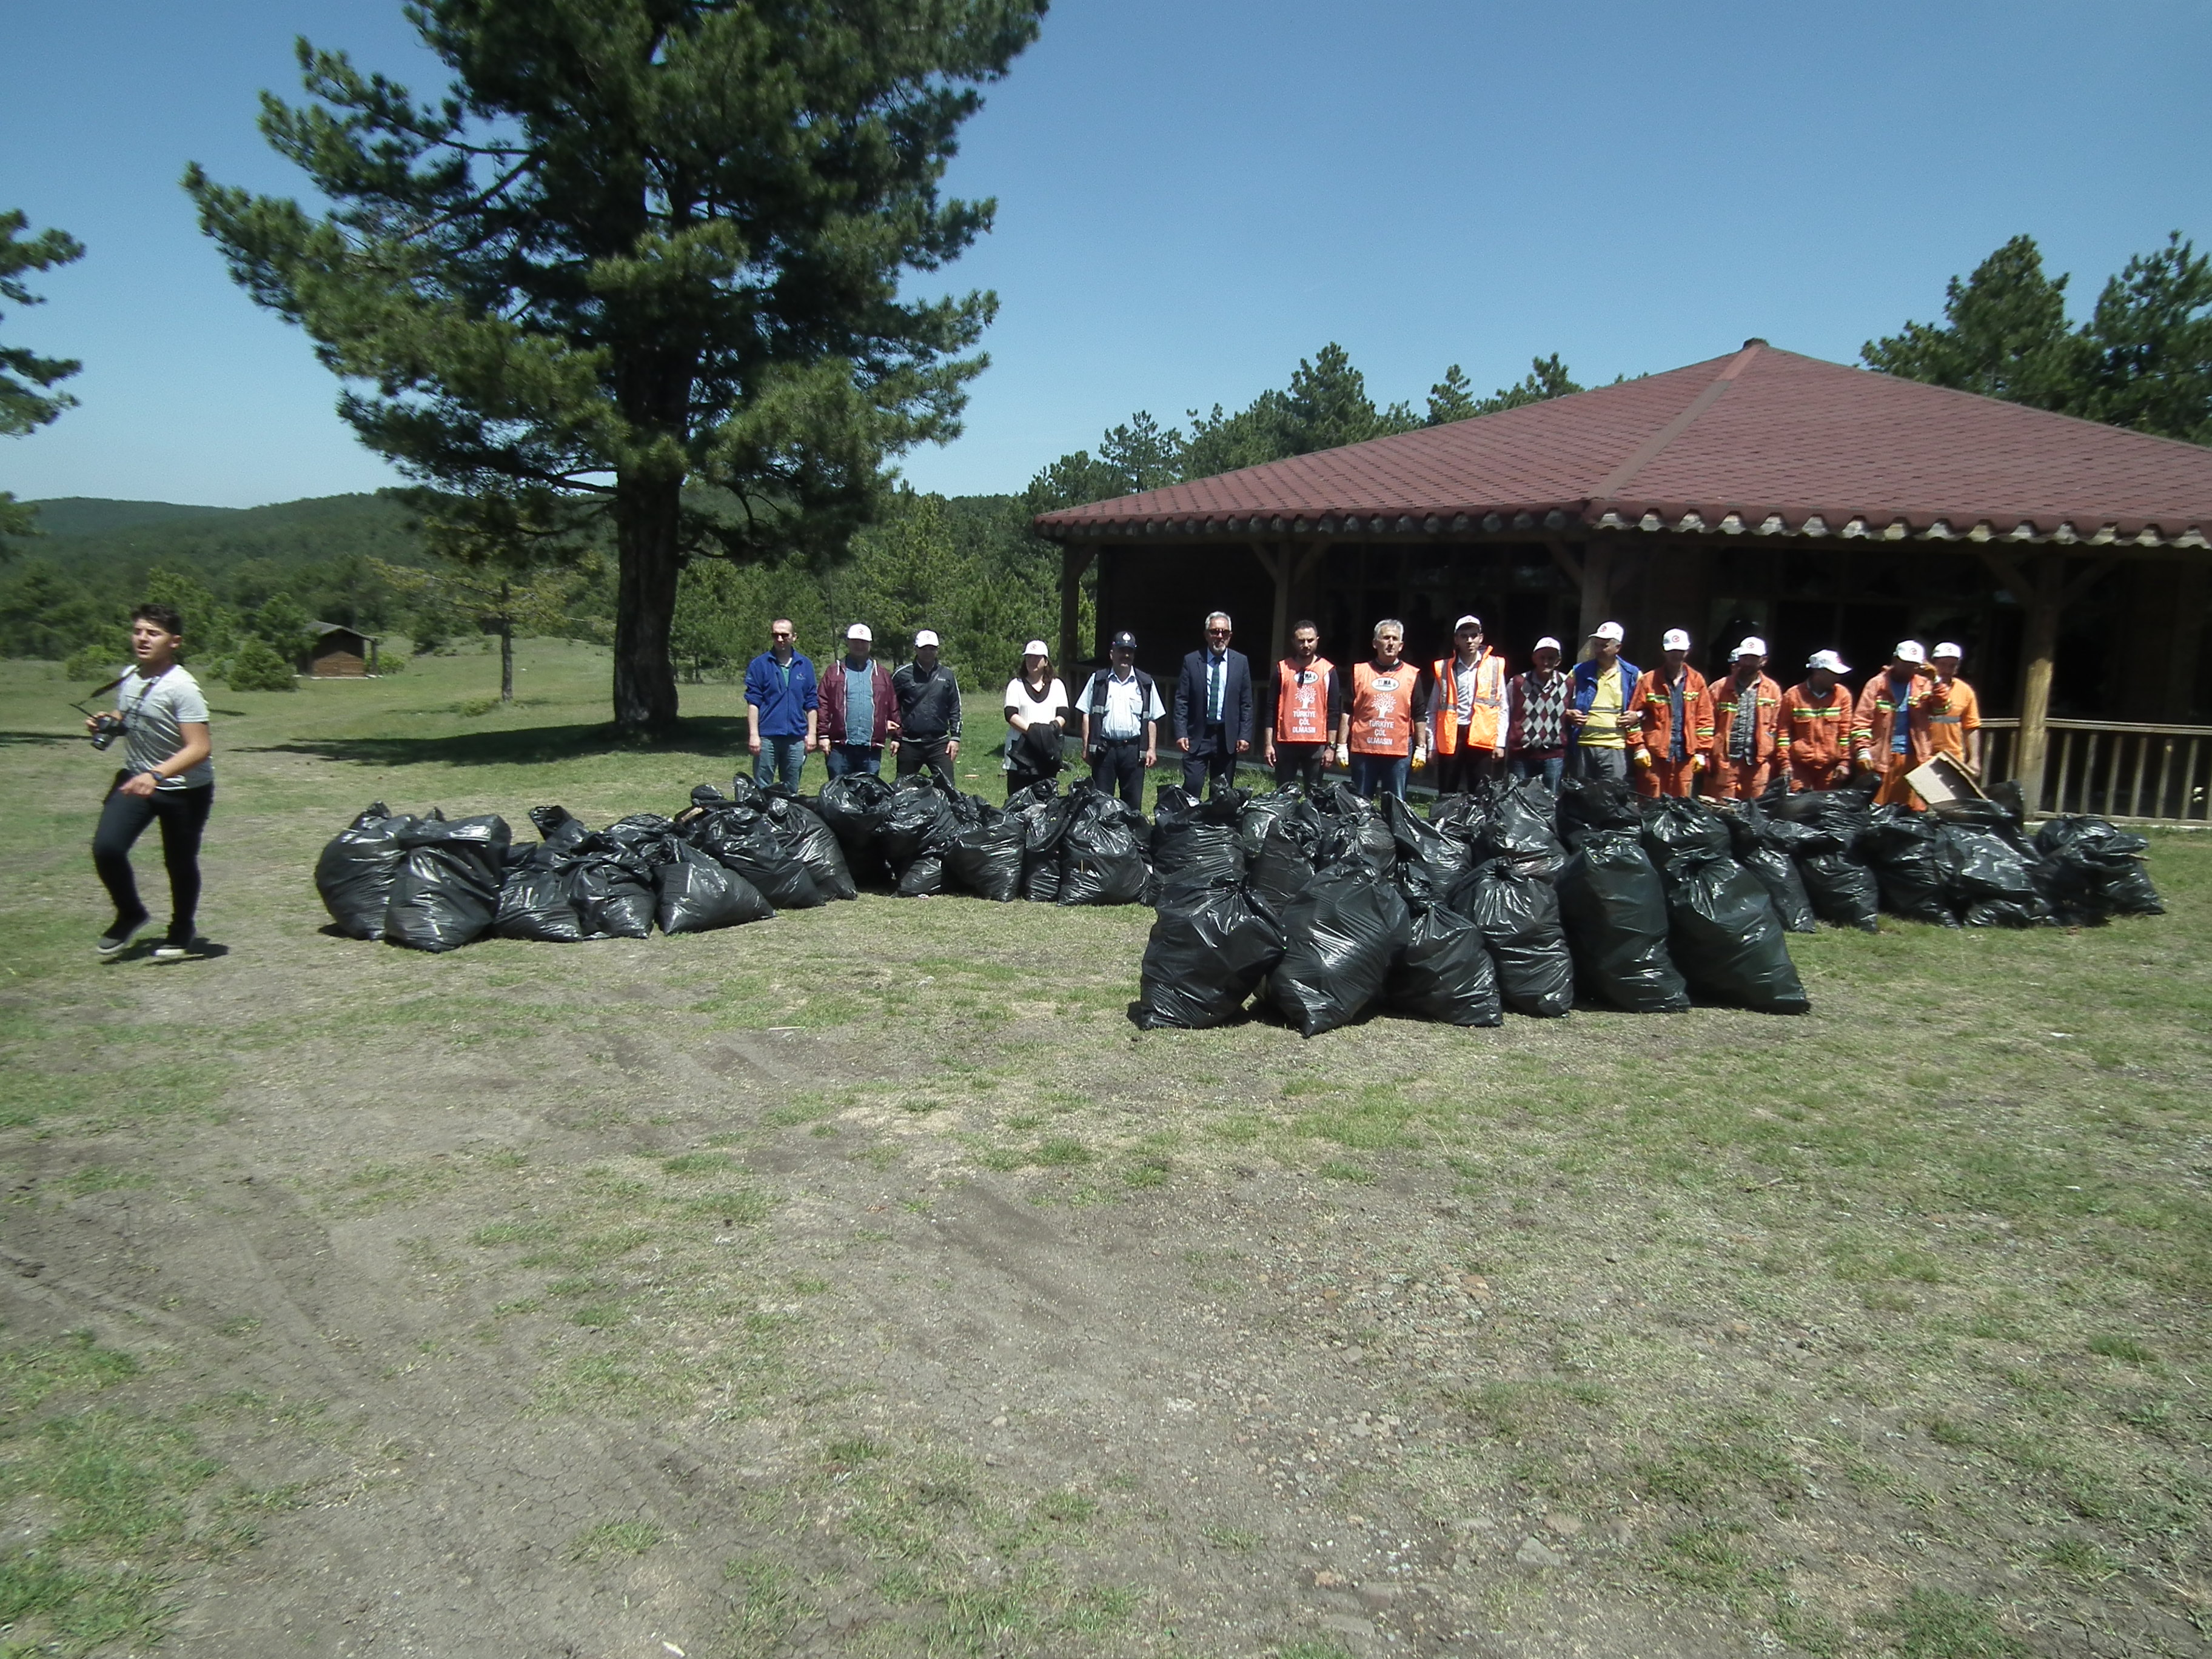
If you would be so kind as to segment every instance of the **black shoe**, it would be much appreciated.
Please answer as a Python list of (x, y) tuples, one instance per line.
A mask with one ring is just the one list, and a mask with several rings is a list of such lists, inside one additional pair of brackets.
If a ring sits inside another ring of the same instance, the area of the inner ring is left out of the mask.
[(110, 961), (120, 957), (127, 951), (135, 934), (145, 926), (149, 918), (142, 914), (137, 919), (126, 921), (121, 919), (96, 941), (96, 952), (101, 961)]

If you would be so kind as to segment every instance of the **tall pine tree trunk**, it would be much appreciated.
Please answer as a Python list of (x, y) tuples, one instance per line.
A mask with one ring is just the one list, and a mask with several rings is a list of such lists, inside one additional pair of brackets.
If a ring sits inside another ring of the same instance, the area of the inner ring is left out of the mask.
[(615, 512), (619, 564), (613, 689), (614, 716), (618, 727), (634, 735), (659, 736), (674, 731), (679, 699), (671, 653), (671, 635), (678, 586), (681, 476), (622, 477), (617, 483)]
[(501, 659), (501, 702), (510, 704), (514, 698), (513, 636), (514, 626), (508, 579), (502, 577), (501, 586), (501, 609), (499, 621)]

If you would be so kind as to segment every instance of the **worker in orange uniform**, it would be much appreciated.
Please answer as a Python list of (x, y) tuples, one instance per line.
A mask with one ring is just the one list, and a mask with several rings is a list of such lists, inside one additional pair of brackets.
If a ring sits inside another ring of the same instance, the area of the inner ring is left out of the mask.
[(1506, 674), (1504, 659), (1486, 647), (1481, 620), (1471, 614), (1459, 618), (1454, 627), (1454, 656), (1431, 663), (1424, 688), (1429, 708), (1428, 744), (1434, 759), (1433, 786), (1440, 795), (1472, 792), (1479, 783), (1498, 775), (1504, 738)]
[(1889, 665), (1861, 690), (1854, 715), (1853, 746), (1856, 766), (1880, 779), (1875, 805), (1905, 804), (1917, 810), (1925, 805), (1905, 781), (1907, 774), (1924, 763), (1931, 751), (1929, 718), (1923, 695), (1932, 687), (1926, 672), (1926, 652), (1919, 641), (1906, 640), (1895, 646)]
[(1748, 635), (1735, 647), (1729, 677), (1711, 684), (1708, 692), (1711, 764), (1707, 775), (1707, 790), (1717, 799), (1753, 799), (1762, 793), (1777, 770), (1783, 701), (1782, 688), (1764, 672), (1767, 657), (1765, 640)]
[(1662, 663), (1642, 674), (1636, 686), (1626, 721), (1633, 784), (1638, 794), (1650, 798), (1691, 796), (1697, 775), (1706, 768), (1711, 727), (1705, 678), (1687, 662), (1692, 643), (1686, 630), (1674, 629), (1662, 635)]
[(1820, 650), (1808, 659), (1806, 678), (1784, 693), (1778, 738), (1778, 763), (1786, 763), (1792, 790), (1822, 790), (1840, 787), (1849, 780), (1855, 698), (1839, 678), (1851, 672), (1835, 650)]
[(1334, 666), (1318, 653), (1318, 629), (1310, 620), (1299, 620), (1291, 629), (1290, 653), (1278, 662), (1273, 687), (1261, 689), (1261, 752), (1279, 788), (1297, 781), (1310, 793), (1320, 787), (1333, 733), (1344, 712), (1340, 684)]
[(1372, 659), (1352, 665), (1344, 714), (1339, 726), (1339, 761), (1350, 769), (1352, 788), (1370, 800), (1386, 794), (1403, 798), (1412, 765), (1425, 753), (1425, 708), (1419, 701), (1420, 677), (1415, 666), (1403, 660), (1404, 626), (1398, 619), (1384, 619), (1374, 627)]
[(1958, 676), (1964, 653), (1957, 643), (1945, 642), (1937, 644), (1929, 655), (1934, 678), (1926, 695), (1931, 751), (1947, 755), (1978, 777), (1981, 772), (1983, 747), (1978, 697), (1972, 687)]

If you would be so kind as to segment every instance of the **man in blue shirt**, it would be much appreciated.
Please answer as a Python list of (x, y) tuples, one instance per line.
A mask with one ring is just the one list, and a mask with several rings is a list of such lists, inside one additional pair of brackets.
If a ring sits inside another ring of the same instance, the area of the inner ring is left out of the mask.
[(777, 618), (771, 623), (772, 647), (752, 659), (746, 671), (744, 696), (749, 722), (748, 749), (754, 759), (755, 781), (764, 788), (781, 785), (793, 794), (799, 791), (805, 756), (814, 744), (819, 702), (817, 677), (810, 659), (794, 649), (795, 630), (789, 618)]

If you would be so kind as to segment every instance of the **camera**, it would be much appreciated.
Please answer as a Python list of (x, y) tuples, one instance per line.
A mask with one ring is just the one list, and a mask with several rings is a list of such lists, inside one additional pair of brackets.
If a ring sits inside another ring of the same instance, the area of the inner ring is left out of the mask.
[(90, 738), (91, 745), (97, 751), (107, 750), (119, 736), (127, 731), (126, 722), (119, 716), (105, 713), (92, 716)]

